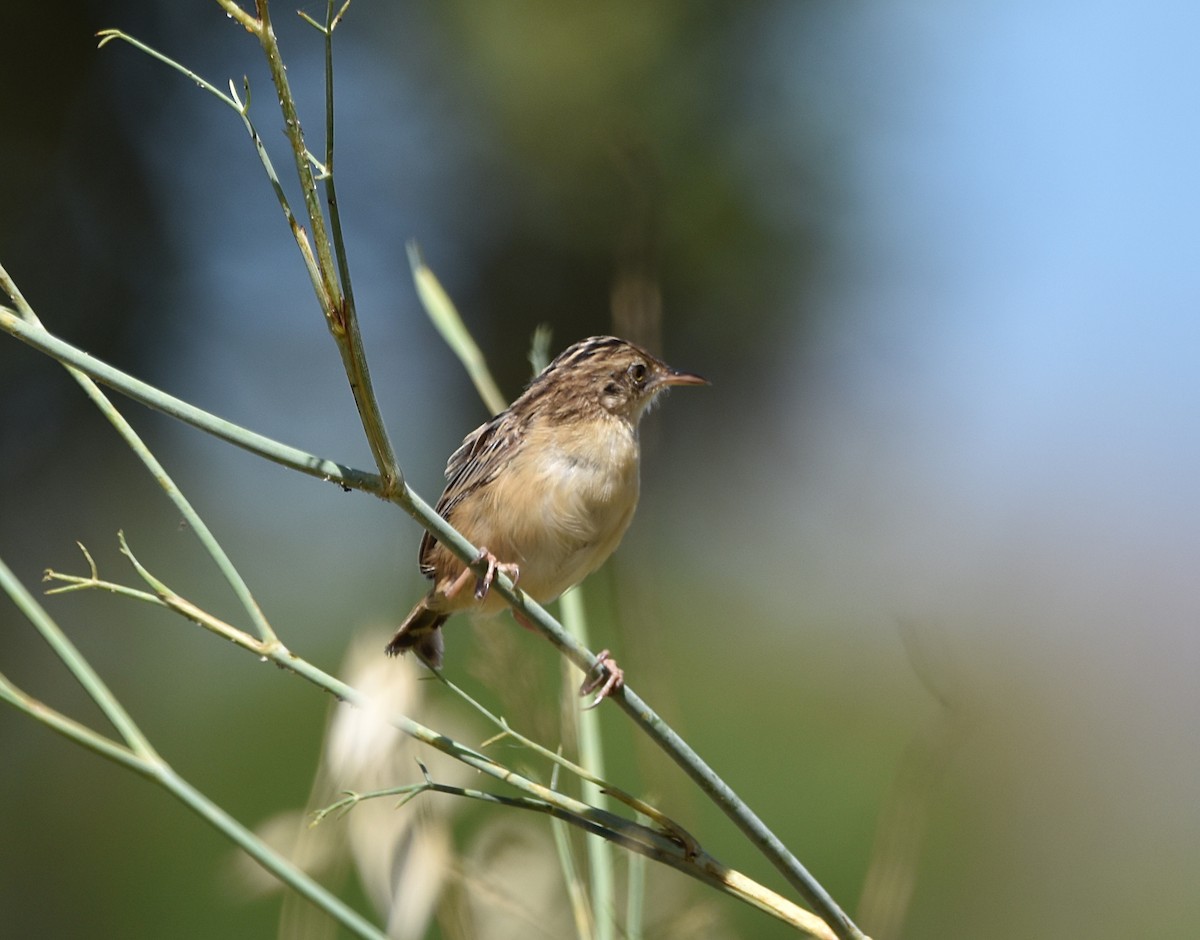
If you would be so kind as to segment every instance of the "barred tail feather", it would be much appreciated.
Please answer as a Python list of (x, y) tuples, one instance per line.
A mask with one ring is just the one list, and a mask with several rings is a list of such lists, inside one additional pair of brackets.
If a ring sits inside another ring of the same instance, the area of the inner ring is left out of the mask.
[(398, 629), (384, 650), (390, 656), (400, 655), (414, 648), (419, 656), (435, 668), (441, 668), (443, 660), (444, 645), (441, 628), (448, 618), (447, 614), (437, 612), (426, 606), (423, 599), (412, 611)]

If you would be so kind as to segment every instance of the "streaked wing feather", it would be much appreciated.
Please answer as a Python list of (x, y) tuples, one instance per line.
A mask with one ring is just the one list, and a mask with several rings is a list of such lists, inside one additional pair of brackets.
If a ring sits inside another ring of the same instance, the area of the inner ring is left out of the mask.
[[(470, 492), (492, 480), (504, 464), (503, 459), (497, 459), (497, 455), (508, 449), (514, 436), (512, 420), (506, 421), (510, 413), (504, 412), (472, 431), (448, 459), (445, 474), (448, 482), (435, 508), (436, 512), (449, 521), (454, 507)], [(431, 555), (438, 539), (427, 531), (422, 539), (419, 551), (419, 563), (423, 575), (428, 578), (436, 576)]]

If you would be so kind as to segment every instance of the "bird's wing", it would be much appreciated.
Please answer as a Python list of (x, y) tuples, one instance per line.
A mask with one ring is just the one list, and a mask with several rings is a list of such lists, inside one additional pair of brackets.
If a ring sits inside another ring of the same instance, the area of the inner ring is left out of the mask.
[[(472, 431), (448, 459), (445, 474), (448, 482), (435, 508), (437, 513), (449, 521), (455, 506), (469, 493), (491, 481), (505, 464), (504, 453), (511, 448), (516, 432), (515, 424), (509, 419), (509, 412), (504, 412)], [(431, 578), (435, 575), (432, 554), (438, 540), (427, 530), (422, 539), (419, 552), (419, 561), (422, 573)]]

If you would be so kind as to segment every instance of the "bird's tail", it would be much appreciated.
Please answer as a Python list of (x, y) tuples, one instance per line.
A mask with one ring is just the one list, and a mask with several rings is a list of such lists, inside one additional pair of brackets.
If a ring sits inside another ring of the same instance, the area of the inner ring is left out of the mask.
[(440, 668), (443, 661), (444, 645), (441, 628), (448, 618), (448, 614), (440, 613), (429, 608), (423, 598), (408, 615), (384, 650), (390, 656), (400, 655), (414, 648), (420, 657), (433, 667)]

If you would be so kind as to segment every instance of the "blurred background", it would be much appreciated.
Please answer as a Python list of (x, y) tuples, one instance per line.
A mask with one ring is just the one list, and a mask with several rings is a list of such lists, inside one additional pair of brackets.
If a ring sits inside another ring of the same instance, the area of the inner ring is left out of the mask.
[[(423, 316), (412, 287), (403, 244), (416, 237), (512, 397), (527, 379), (530, 334), (548, 323), (554, 351), (585, 335), (619, 330), (712, 380), (712, 388), (677, 393), (644, 424), (643, 506), (619, 553), (586, 587), (596, 639), (613, 648), (633, 686), (693, 744), (876, 938), (1193, 935), (1200, 912), (1199, 581), (1200, 243), (1198, 7), (1191, 3), (946, 2), (698, 4), (619, 2), (601, 5), (355, 4), (337, 34), (338, 182), (358, 307), (381, 404), (410, 483), (434, 500), (447, 454), (486, 414), (457, 363)], [(7, 80), (0, 87), (0, 258), (51, 331), (192, 403), (312, 453), (371, 469), (351, 397), (287, 228), (236, 116), (180, 76), (120, 43), (96, 50), (95, 31), (120, 26), (220, 85), (249, 76), (253, 117), (296, 199), (273, 93), (255, 42), (210, 3), (91, 2), (10, 5), (4, 14)], [(10, 936), (264, 937), (278, 930), (279, 898), (253, 895), (227, 844), (163, 793), (7, 709), (0, 720), (0, 932)], [(419, 527), (383, 503), (291, 474), (127, 402), (121, 405), (222, 541), (288, 646), (335, 673), (356, 638), (383, 635), (424, 589), (415, 567)], [(110, 596), (71, 594), (46, 603), (177, 769), (248, 825), (309, 804), (330, 705), (322, 694), (176, 619)], [(57, 365), (0, 337), (0, 554), (34, 590), (44, 569), (84, 570), (75, 541), (88, 545), (106, 577), (133, 581), (115, 545), (120, 528), (143, 563), (184, 596), (236, 620), (239, 611), (170, 505)], [(461, 617), (448, 633), (450, 674), (555, 744), (557, 661), (549, 646), (503, 619), (474, 627)], [(613, 708), (601, 709), (617, 784), (652, 798), (725, 862), (779, 888), (779, 879)], [(783, 926), (666, 872), (650, 936), (784, 937)], [(0, 671), (51, 705), (99, 721), (29, 625), (0, 604)], [(324, 150), (320, 37), (280, 4), (274, 14), (313, 152)], [(479, 842), (495, 816), (459, 807), (454, 843), (489, 856)], [(415, 711), (456, 708), (443, 689), (424, 685)], [(444, 911), (429, 936), (488, 936), (455, 923)], [(449, 862), (459, 892), (470, 895), (470, 867)], [(511, 689), (494, 680), (502, 663), (517, 668)], [(546, 839), (537, 820), (519, 838)]]

